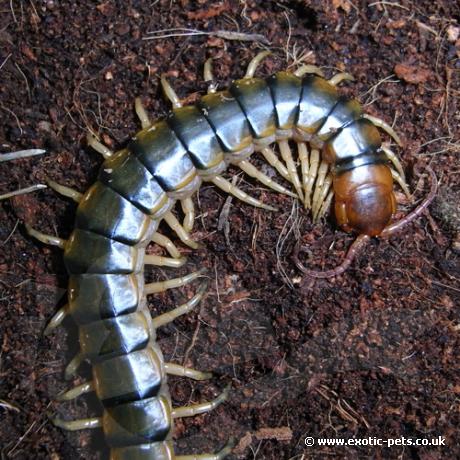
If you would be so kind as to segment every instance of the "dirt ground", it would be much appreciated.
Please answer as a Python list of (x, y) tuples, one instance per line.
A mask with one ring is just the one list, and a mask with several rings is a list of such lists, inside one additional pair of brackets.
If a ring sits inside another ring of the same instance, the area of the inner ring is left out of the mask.
[[(214, 57), (216, 80), (221, 88), (244, 74), (247, 63), (257, 52), (269, 48), (273, 53), (257, 71), (262, 76), (301, 62), (322, 66), (329, 76), (346, 69), (357, 81), (341, 85), (344, 94), (359, 98), (368, 113), (393, 123), (405, 144), (398, 151), (416, 198), (413, 204), (401, 198), (400, 218), (426, 195), (430, 183), (413, 172), (430, 164), (439, 179), (440, 191), (429, 211), (390, 240), (372, 240), (343, 276), (313, 283), (303, 278), (291, 259), (297, 237), (311, 248), (304, 263), (319, 269), (337, 265), (354, 238), (336, 229), (332, 218), (315, 225), (290, 198), (271, 193), (241, 175), (238, 180), (241, 188), (280, 208), (277, 214), (251, 208), (205, 184), (197, 195), (198, 218), (193, 236), (205, 247), (189, 254), (189, 262), (183, 270), (151, 270), (148, 279), (176, 276), (203, 265), (208, 268), (209, 293), (198, 310), (159, 331), (159, 341), (167, 360), (215, 371), (212, 381), (197, 383), (181, 378), (170, 379), (174, 404), (181, 405), (213, 398), (228, 382), (233, 382), (230, 400), (211, 413), (178, 421), (174, 435), (178, 454), (218, 451), (232, 435), (239, 444), (230, 459), (388, 458), (429, 460), (460, 458), (459, 285), (459, 121), (458, 103), (460, 72), (459, 10), (450, 0), (381, 2), (337, 0), (317, 1), (145, 1), (114, 2), (17, 0), (0, 2), (0, 152), (46, 147), (45, 155), (0, 165), (0, 193), (43, 182), (47, 177), (84, 191), (95, 179), (102, 158), (84, 144), (88, 128), (98, 133), (111, 148), (121, 148), (139, 128), (133, 109), (134, 98), (140, 94), (152, 117), (163, 117), (170, 108), (161, 96), (158, 77), (165, 73), (183, 100), (191, 103), (207, 90), (201, 74), (206, 58)], [(71, 322), (50, 337), (41, 336), (47, 321), (65, 301), (66, 275), (59, 250), (38, 243), (24, 233), (24, 221), (40, 230), (66, 238), (72, 230), (75, 205), (48, 189), (0, 203), (0, 448), (2, 459), (100, 459), (101, 432), (64, 432), (48, 422), (48, 411), (69, 419), (98, 414), (97, 402), (91, 395), (63, 405), (51, 402), (57, 393), (72, 385), (63, 379), (63, 369), (76, 350), (76, 331)], [(445, 438), (445, 447), (305, 447), (304, 438), (400, 438)], [(152, 313), (168, 310), (192, 295), (196, 284), (150, 298)], [(148, 32), (173, 28), (193, 29), (203, 33), (181, 37), (166, 31), (152, 41)], [(77, 383), (83, 382), (90, 369), (83, 368)], [(228, 179), (239, 172), (230, 168)]]

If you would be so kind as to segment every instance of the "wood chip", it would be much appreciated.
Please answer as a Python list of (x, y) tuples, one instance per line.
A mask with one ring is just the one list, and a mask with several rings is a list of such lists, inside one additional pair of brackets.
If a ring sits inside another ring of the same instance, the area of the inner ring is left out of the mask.
[(428, 69), (411, 65), (400, 63), (395, 66), (394, 70), (397, 77), (409, 83), (414, 84), (424, 83), (429, 79), (431, 75), (431, 71)]
[(292, 430), (288, 427), (278, 427), (274, 428), (262, 428), (252, 434), (259, 440), (275, 439), (279, 441), (290, 441), (293, 436)]

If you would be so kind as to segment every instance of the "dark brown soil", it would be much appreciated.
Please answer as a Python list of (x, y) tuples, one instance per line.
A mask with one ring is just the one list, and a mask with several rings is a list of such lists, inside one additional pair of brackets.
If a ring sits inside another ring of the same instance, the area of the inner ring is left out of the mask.
[[(201, 68), (208, 57), (215, 58), (215, 76), (221, 87), (243, 74), (250, 59), (267, 45), (273, 52), (257, 72), (264, 76), (293, 63), (294, 57), (325, 67), (328, 75), (347, 69), (357, 81), (342, 85), (344, 94), (358, 97), (368, 112), (394, 124), (406, 144), (398, 152), (407, 171), (409, 183), (419, 201), (430, 185), (412, 172), (430, 164), (440, 180), (440, 192), (429, 212), (389, 240), (376, 240), (369, 244), (342, 277), (311, 283), (301, 277), (290, 256), (296, 239), (293, 233), (281, 245), (280, 236), (291, 226), (292, 199), (264, 191), (248, 180), (240, 186), (280, 208), (277, 214), (257, 210), (233, 200), (227, 219), (228, 239), (218, 223), (226, 197), (211, 186), (203, 186), (199, 195), (199, 217), (194, 235), (206, 248), (191, 254), (186, 272), (203, 264), (210, 268), (209, 294), (198, 311), (161, 330), (159, 340), (167, 360), (216, 371), (210, 383), (194, 383), (184, 379), (170, 379), (175, 405), (210, 399), (230, 380), (233, 386), (230, 400), (211, 413), (177, 422), (175, 438), (178, 453), (217, 451), (231, 435), (239, 441), (234, 459), (370, 458), (460, 459), (459, 300), (460, 287), (459, 246), (459, 117), (458, 106), (460, 65), (459, 10), (452, 1), (371, 2), (342, 0), (316, 1), (161, 1), (100, 2), (0, 1), (0, 139), (2, 152), (41, 147), (49, 152), (44, 156), (1, 164), (0, 192), (41, 183), (48, 177), (83, 191), (94, 181), (101, 158), (84, 144), (88, 127), (99, 133), (111, 148), (120, 148), (139, 127), (133, 109), (133, 99), (140, 94), (153, 117), (167, 114), (168, 104), (161, 98), (158, 76), (166, 73), (181, 97), (190, 103), (206, 90)], [(0, 235), (0, 450), (4, 459), (91, 459), (99, 457), (102, 433), (64, 432), (48, 422), (47, 410), (69, 419), (99, 413), (92, 397), (61, 405), (49, 402), (65, 387), (63, 368), (76, 350), (75, 328), (70, 323), (48, 338), (41, 337), (47, 321), (65, 300), (66, 276), (59, 250), (41, 245), (25, 234), (23, 223), (66, 238), (72, 230), (75, 205), (48, 189), (1, 203)], [(314, 225), (299, 210), (301, 241), (311, 246), (310, 267), (329, 268), (341, 260), (353, 237), (337, 230), (332, 221)], [(435, 438), (440, 435), (446, 438), (446, 447), (304, 447), (304, 437)], [(194, 293), (196, 285), (152, 298), (152, 312), (165, 311)], [(144, 41), (149, 31), (175, 27), (193, 28), (209, 34)], [(221, 38), (222, 30), (263, 35), (270, 44)], [(400, 206), (400, 217), (415, 206), (406, 202)], [(166, 270), (154, 276), (174, 276), (176, 272)]]

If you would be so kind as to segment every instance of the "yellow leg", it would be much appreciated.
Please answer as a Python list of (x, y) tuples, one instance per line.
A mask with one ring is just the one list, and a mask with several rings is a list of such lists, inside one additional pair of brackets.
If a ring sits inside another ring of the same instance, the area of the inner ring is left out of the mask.
[(151, 124), (151, 123), (147, 113), (142, 103), (141, 99), (138, 96), (135, 100), (135, 111), (141, 123), (142, 128), (145, 129), (152, 125)]
[(317, 217), (317, 220), (321, 219), (325, 214), (329, 208), (331, 204), (334, 194), (333, 190), (331, 190), (328, 194), (322, 205)]
[(312, 205), (311, 198), (313, 188), (317, 175), (320, 162), (320, 155), (318, 149), (312, 149), (310, 156), (310, 166), (307, 178), (306, 189), (305, 193), (306, 197), (306, 202)]
[(47, 179), (46, 184), (51, 188), (60, 194), (69, 198), (70, 198), (78, 204), (81, 200), (83, 194), (69, 187), (59, 184), (53, 180)]
[(208, 180), (212, 182), (223, 191), (232, 195), (244, 202), (256, 207), (262, 208), (271, 211), (276, 211), (277, 209), (265, 204), (258, 200), (252, 197), (237, 187), (232, 184), (221, 176), (216, 176)]
[(209, 94), (215, 93), (217, 88), (216, 89), (216, 85), (214, 82), (214, 77), (212, 71), (212, 58), (210, 58), (205, 61), (204, 68), (204, 80), (205, 82), (209, 82), (209, 84), (207, 92)]
[(144, 260), (144, 264), (149, 265), (161, 266), (165, 266), (174, 268), (178, 268), (184, 265), (187, 259), (185, 257), (175, 258), (171, 258), (155, 255), (145, 255)]
[(91, 429), (98, 428), (102, 426), (102, 418), (92, 418), (82, 419), (70, 421), (66, 421), (56, 417), (57, 418), (51, 418), (51, 422), (56, 426), (62, 429), (70, 431), (74, 431), (86, 429)]
[(182, 366), (177, 364), (171, 363), (165, 363), (165, 369), (167, 374), (177, 376), (190, 378), (197, 381), (206, 380), (212, 378), (212, 373), (208, 372), (204, 372)]
[(58, 401), (69, 401), (89, 392), (94, 391), (95, 387), (94, 382), (86, 382), (69, 390), (59, 394), (56, 399)]
[(66, 240), (60, 238), (55, 236), (45, 234), (38, 231), (33, 228), (27, 224), (24, 224), (28, 234), (41, 242), (45, 244), (50, 245), (56, 246), (62, 249), (65, 249)]
[(175, 216), (169, 210), (164, 216), (165, 221), (177, 235), (182, 242), (188, 246), (194, 249), (199, 249), (199, 244), (192, 240), (187, 232), (179, 222)]
[(316, 74), (322, 77), (324, 77), (324, 73), (323, 72), (320, 68), (314, 65), (311, 65), (305, 64), (301, 66), (293, 73), (298, 77), (302, 77), (306, 74)]
[(317, 178), (315, 184), (315, 188), (313, 196), (312, 211), (314, 217), (317, 213), (321, 205), (320, 197), (321, 197), (323, 188), (329, 165), (322, 160), (318, 169)]
[(67, 310), (68, 306), (67, 304), (60, 309), (56, 312), (56, 313), (48, 323), (43, 333), (45, 336), (49, 335), (52, 331), (62, 324), (63, 321), (67, 315)]
[(300, 181), (297, 173), (297, 169), (293, 159), (291, 150), (289, 146), (288, 141), (284, 140), (280, 140), (278, 143), (280, 150), (281, 155), (283, 159), (286, 164), (289, 175), (300, 200), (304, 202), (304, 197)]
[(179, 97), (165, 77), (161, 77), (161, 85), (165, 95), (167, 98), (172, 104), (173, 108), (178, 108), (182, 107)]
[(245, 78), (253, 78), (256, 70), (259, 65), (260, 65), (261, 61), (271, 54), (271, 52), (269, 51), (263, 51), (259, 53), (250, 61), (245, 76)]
[[(197, 292), (194, 297), (193, 297), (185, 303), (174, 309), (173, 310), (160, 315), (152, 319), (153, 324), (155, 328), (158, 328), (173, 321), (180, 316), (188, 313), (194, 309), (202, 299), (206, 291), (207, 287), (207, 283), (205, 281), (199, 288)], [(173, 279), (168, 281), (174, 281)]]
[(203, 276), (207, 269), (201, 269), (197, 271), (181, 277), (158, 282), (149, 283), (145, 285), (145, 293), (146, 295), (165, 291), (169, 289), (180, 287), (189, 283), (198, 278)]
[(112, 151), (107, 147), (100, 142), (98, 140), (93, 134), (89, 133), (88, 132), (87, 138), (87, 142), (89, 146), (90, 146), (99, 153), (106, 159), (112, 156), (113, 155), (113, 151)]
[(382, 144), (381, 148), (387, 157), (392, 163), (401, 177), (405, 180), (405, 173), (403, 168), (398, 158), (394, 152), (389, 148)]
[(301, 167), (302, 187), (305, 193), (304, 198), (304, 207), (308, 210), (311, 206), (311, 202), (310, 197), (307, 193), (307, 185), (309, 169), (309, 164), (308, 151), (307, 146), (305, 142), (298, 142), (297, 145), (298, 157), (300, 161)]
[(78, 369), (85, 358), (83, 354), (79, 351), (69, 363), (66, 368), (64, 374), (65, 380), (69, 380), (75, 376)]
[(342, 73), (338, 73), (328, 80), (329, 84), (333, 86), (337, 86), (339, 84), (343, 81), (355, 81), (354, 77), (350, 74), (345, 72), (340, 72)]
[(165, 236), (157, 232), (152, 238), (152, 241), (162, 247), (164, 247), (173, 258), (179, 259), (181, 258), (181, 254), (177, 248), (171, 240)]
[(398, 135), (391, 126), (387, 124), (384, 120), (378, 118), (364, 113), (363, 117), (366, 118), (372, 122), (375, 126), (379, 127), (389, 134), (396, 142), (399, 146), (402, 146), (402, 142)]
[(297, 196), (288, 190), (284, 187), (274, 181), (259, 170), (247, 160), (244, 160), (237, 163), (237, 166), (241, 168), (245, 173), (254, 178), (258, 180), (265, 185), (273, 190), (278, 192), (295, 198)]
[(313, 221), (318, 221), (322, 215), (323, 208), (325, 201), (328, 197), (328, 193), (332, 184), (332, 177), (329, 173), (325, 179), (319, 193), (316, 206), (314, 206), (313, 215)]
[(171, 414), (173, 418), (187, 417), (196, 415), (208, 412), (214, 409), (223, 402), (227, 400), (231, 385), (230, 383), (219, 396), (213, 400), (199, 404), (174, 408), (173, 409)]
[(185, 216), (184, 219), (183, 225), (184, 229), (188, 232), (191, 232), (193, 228), (195, 216), (195, 211), (194, 204), (192, 198), (188, 197), (189, 198), (182, 199), (181, 202), (181, 206)]
[(403, 178), (399, 175), (399, 173), (394, 170), (390, 168), (393, 179), (397, 181), (400, 186), (409, 200), (412, 200), (412, 196), (406, 183)]
[(278, 171), (283, 178), (290, 182), (292, 182), (287, 169), (274, 152), (270, 147), (264, 147), (260, 152), (264, 157), (269, 164)]

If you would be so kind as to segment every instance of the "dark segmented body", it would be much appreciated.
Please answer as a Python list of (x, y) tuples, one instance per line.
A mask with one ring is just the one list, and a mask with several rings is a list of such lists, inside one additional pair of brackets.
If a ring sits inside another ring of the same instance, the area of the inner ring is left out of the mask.
[(306, 140), (323, 148), (325, 158), (335, 167), (335, 179), (351, 171), (382, 163), (382, 156), (378, 153), (380, 137), (374, 125), (361, 117), (361, 110), (358, 102), (340, 97), (335, 88), (319, 76), (309, 75), (302, 79), (284, 71), (266, 79), (246, 78), (234, 82), (229, 90), (204, 96), (197, 105), (175, 109), (167, 119), (156, 123), (138, 133), (126, 148), (104, 162), (98, 180), (85, 194), (78, 208), (75, 229), (65, 247), (65, 263), (70, 275), (69, 309), (79, 328), (80, 343), (84, 356), (92, 363), (96, 394), (104, 406), (102, 425), (113, 460), (174, 459), (171, 441), (172, 419), (163, 358), (155, 340), (155, 332), (146, 304), (143, 275), (144, 248), (153, 236), (163, 215), (174, 205), (175, 200), (192, 195), (202, 182), (224, 171), (228, 164), (245, 159), (255, 150), (277, 139)]

